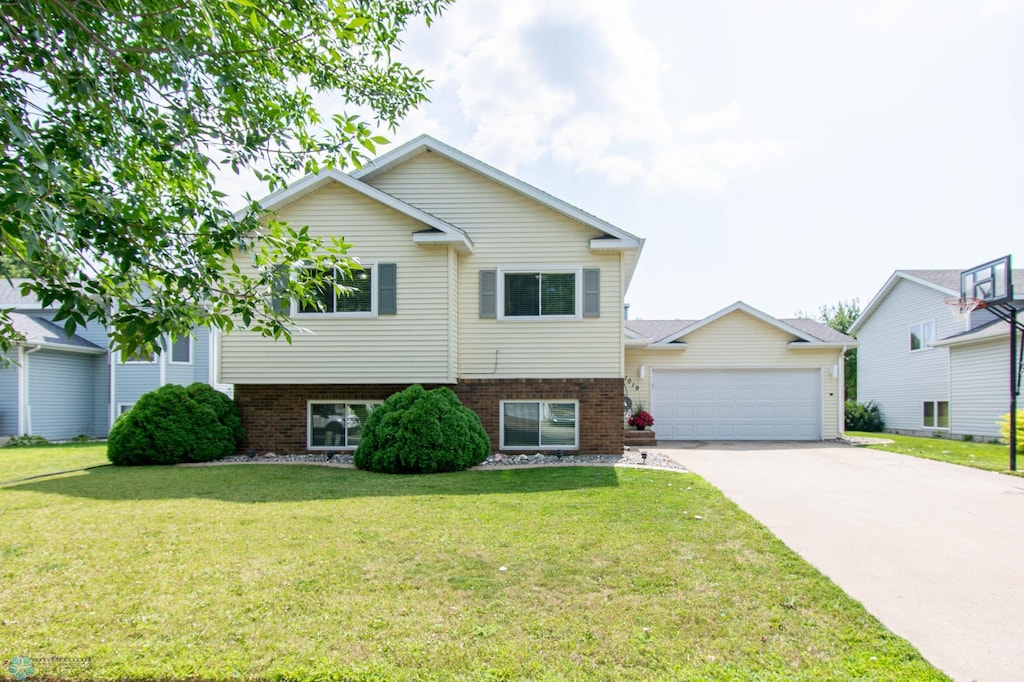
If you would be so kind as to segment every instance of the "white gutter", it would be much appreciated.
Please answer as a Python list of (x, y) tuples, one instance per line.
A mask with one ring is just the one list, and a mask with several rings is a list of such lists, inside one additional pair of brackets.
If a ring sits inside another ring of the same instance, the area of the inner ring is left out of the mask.
[(19, 379), (18, 386), (19, 422), (18, 428), (20, 436), (30, 435), (32, 427), (31, 415), (28, 356), (42, 348), (38, 344), (29, 350), (23, 346), (19, 346), (18, 353), (20, 366), (18, 375)]
[(117, 415), (116, 388), (116, 371), (117, 359), (114, 352), (111, 352), (108, 339), (108, 350), (107, 354), (109, 365), (109, 383), (108, 414), (108, 430), (112, 427)]

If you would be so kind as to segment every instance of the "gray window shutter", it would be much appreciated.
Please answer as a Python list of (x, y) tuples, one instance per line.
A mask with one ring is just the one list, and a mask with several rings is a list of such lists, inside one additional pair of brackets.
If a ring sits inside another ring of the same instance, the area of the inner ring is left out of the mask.
[(271, 290), (271, 307), (275, 313), (286, 315), (290, 314), (291, 300), (287, 294), (289, 273), (287, 265), (281, 264), (274, 264), (272, 267)]
[(377, 265), (378, 289), (378, 314), (383, 314), (392, 315), (397, 314), (397, 265), (394, 263), (383, 263)]
[(496, 281), (496, 270), (480, 270), (480, 318), (497, 318), (496, 305), (497, 300)]
[(583, 317), (600, 317), (600, 269), (583, 269)]

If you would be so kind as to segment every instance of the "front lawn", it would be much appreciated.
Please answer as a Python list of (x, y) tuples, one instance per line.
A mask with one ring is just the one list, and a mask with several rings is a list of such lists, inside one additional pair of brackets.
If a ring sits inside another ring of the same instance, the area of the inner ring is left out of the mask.
[(33, 447), (0, 447), (0, 483), (33, 476), (94, 466), (109, 464), (106, 454), (106, 441), (58, 444)]
[(661, 471), (585, 467), (481, 471), (405, 477), (302, 465), (239, 465), (214, 467), (109, 467), (0, 488), (0, 605), (0, 657), (76, 659), (36, 665), (41, 676), (51, 664), (61, 676), (90, 679), (503, 680), (946, 680), (906, 642), (886, 630), (859, 605), (696, 475)]
[[(891, 439), (893, 443), (887, 444), (869, 445), (864, 447), (893, 452), (988, 470), (1009, 473), (1009, 447), (1003, 444), (983, 443), (934, 437), (922, 437), (883, 433), (847, 432), (847, 436), (869, 437)], [(1024, 469), (1024, 454), (1018, 453), (1018, 469)]]

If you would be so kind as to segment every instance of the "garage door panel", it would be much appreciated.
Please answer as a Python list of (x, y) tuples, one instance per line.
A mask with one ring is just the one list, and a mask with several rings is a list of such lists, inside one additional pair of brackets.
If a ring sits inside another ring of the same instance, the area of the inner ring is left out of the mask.
[(652, 413), (655, 419), (654, 429), (660, 439), (735, 440), (818, 440), (821, 436), (821, 379), (819, 370), (655, 371), (652, 375)]

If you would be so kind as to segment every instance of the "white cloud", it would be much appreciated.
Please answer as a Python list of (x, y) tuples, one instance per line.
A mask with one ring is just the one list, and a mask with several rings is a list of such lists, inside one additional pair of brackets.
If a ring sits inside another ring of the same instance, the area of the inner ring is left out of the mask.
[(986, 0), (983, 4), (979, 13), (981, 19), (987, 20), (1000, 15), (1024, 9), (1024, 0)]
[[(712, 111), (672, 111), (665, 101), (667, 67), (655, 45), (646, 37), (634, 17), (630, 0), (516, 0), (460, 0), (428, 31), (413, 32), (403, 59), (424, 69), (435, 82), (431, 107), (427, 123), (446, 122), (454, 135), (439, 135), (508, 173), (547, 156), (575, 171), (596, 174), (613, 183), (642, 182), (650, 191), (723, 191), (734, 173), (754, 171), (786, 152), (789, 143), (759, 137), (739, 100), (731, 99)], [(412, 117), (402, 126), (411, 136), (423, 130), (409, 130), (418, 119)]]

